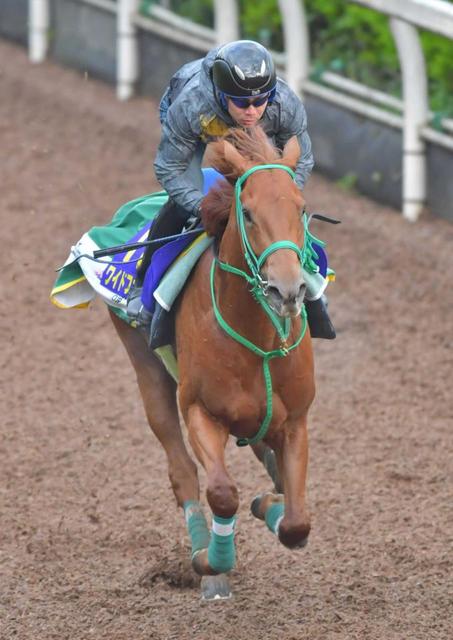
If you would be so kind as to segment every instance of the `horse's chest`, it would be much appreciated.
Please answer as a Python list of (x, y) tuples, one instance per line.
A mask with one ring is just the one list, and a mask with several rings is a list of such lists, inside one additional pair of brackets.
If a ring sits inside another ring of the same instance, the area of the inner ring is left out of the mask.
[(281, 391), (274, 384), (270, 395), (266, 391), (266, 387), (262, 368), (246, 375), (238, 371), (234, 374), (229, 376), (215, 376), (208, 378), (203, 390), (203, 402), (211, 414), (215, 415), (228, 425), (233, 434), (236, 426), (239, 430), (247, 429), (256, 430), (265, 417), (269, 401), (269, 395), (272, 399), (272, 411), (274, 424), (280, 424), (285, 421), (291, 411), (292, 405)]

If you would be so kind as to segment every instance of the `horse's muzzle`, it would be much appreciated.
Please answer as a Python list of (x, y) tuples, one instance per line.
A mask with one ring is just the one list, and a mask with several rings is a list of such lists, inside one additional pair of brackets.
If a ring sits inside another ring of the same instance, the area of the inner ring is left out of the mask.
[(268, 304), (280, 317), (287, 318), (293, 318), (299, 316), (301, 312), (302, 306), (306, 291), (306, 284), (301, 276), (301, 281), (289, 286), (285, 286), (280, 283), (276, 283), (268, 282), (266, 290)]

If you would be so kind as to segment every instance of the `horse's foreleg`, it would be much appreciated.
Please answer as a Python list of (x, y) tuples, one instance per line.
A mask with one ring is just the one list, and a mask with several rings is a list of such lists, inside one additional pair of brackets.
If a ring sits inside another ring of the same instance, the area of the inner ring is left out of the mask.
[(284, 514), (278, 525), (278, 537), (283, 544), (290, 548), (305, 546), (310, 530), (310, 518), (307, 510), (305, 497), (308, 460), (308, 443), (307, 422), (306, 417), (296, 425), (291, 425), (288, 429), (280, 449), (277, 454), (282, 475), (284, 490)]
[(235, 517), (238, 506), (238, 491), (225, 466), (224, 452), (229, 434), (228, 429), (214, 419), (198, 405), (192, 405), (187, 412), (186, 420), (189, 433), (189, 440), (195, 454), (207, 473), (207, 498), (213, 514), (211, 536), (208, 547), (195, 554), (192, 561), (194, 569), (202, 575), (214, 575), (228, 572), (234, 567), (235, 561), (234, 533)]
[(276, 534), (284, 545), (290, 548), (301, 547), (306, 544), (310, 529), (310, 521), (305, 502), (305, 495), (308, 455), (308, 441), (306, 419), (288, 429), (276, 453), (284, 489), (284, 497), (270, 493), (264, 494), (255, 499), (252, 504), (252, 513), (257, 517), (265, 521), (269, 529)]

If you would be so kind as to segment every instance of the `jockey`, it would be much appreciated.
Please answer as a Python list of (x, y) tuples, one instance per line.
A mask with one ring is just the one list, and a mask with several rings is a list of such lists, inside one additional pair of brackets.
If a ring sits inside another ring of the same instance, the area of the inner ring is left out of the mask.
[[(263, 46), (253, 41), (239, 40), (212, 50), (202, 59), (186, 64), (175, 73), (160, 102), (161, 139), (154, 165), (156, 177), (169, 196), (168, 202), (163, 206), (152, 225), (148, 239), (152, 240), (176, 234), (199, 221), (203, 193), (202, 160), (207, 143), (223, 135), (232, 127), (250, 128), (259, 124), (274, 144), (281, 149), (292, 136), (296, 135), (302, 152), (296, 168), (296, 183), (302, 191), (314, 165), (304, 106), (298, 97), (283, 80), (277, 77), (271, 55)], [(128, 297), (127, 313), (140, 324), (147, 324), (150, 320), (149, 314), (141, 303), (141, 294), (144, 278), (157, 244), (146, 247), (142, 262), (137, 270), (136, 283)], [(335, 338), (335, 332), (327, 313), (325, 298), (305, 303), (312, 337)], [(163, 312), (158, 307), (156, 313)]]

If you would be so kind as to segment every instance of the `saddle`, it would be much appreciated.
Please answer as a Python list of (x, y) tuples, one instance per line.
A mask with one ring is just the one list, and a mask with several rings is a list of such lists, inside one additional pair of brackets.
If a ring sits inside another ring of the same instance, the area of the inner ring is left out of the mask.
[(207, 236), (202, 227), (199, 226), (188, 234), (182, 233), (180, 237), (159, 248), (154, 254), (145, 275), (141, 297), (142, 304), (152, 317), (149, 329), (148, 340), (149, 347), (154, 350), (165, 345), (172, 344), (174, 340), (174, 302), (183, 288), (190, 273), (200, 257), (213, 240)]

